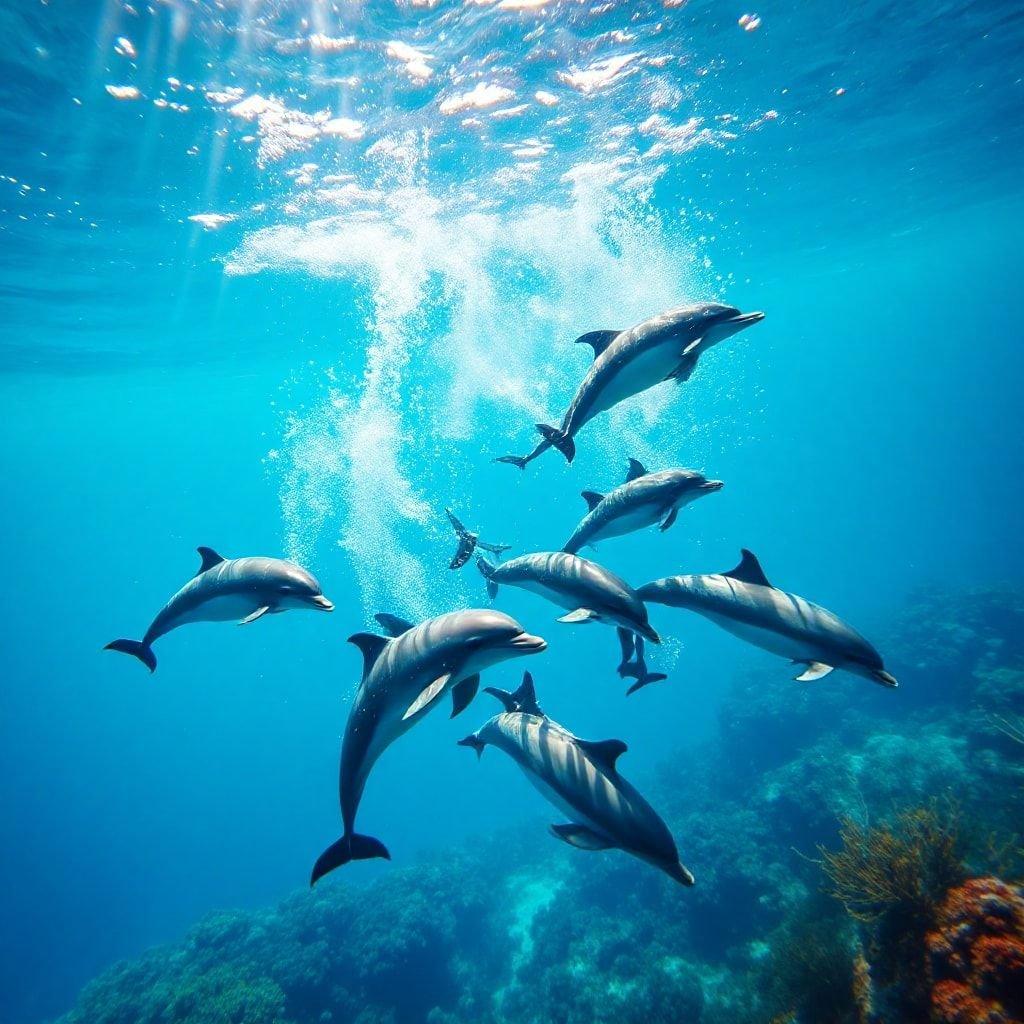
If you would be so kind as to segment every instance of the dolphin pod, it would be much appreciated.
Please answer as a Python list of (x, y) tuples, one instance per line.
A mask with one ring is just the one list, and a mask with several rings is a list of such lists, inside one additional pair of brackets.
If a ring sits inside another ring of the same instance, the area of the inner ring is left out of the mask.
[(377, 616), (391, 637), (359, 632), (348, 639), (362, 651), (364, 662), (363, 675), (348, 718), (342, 744), (339, 774), (339, 796), (344, 833), (317, 859), (311, 875), (311, 885), (327, 873), (352, 860), (391, 856), (380, 840), (355, 833), (354, 822), (369, 773), (383, 751), (418, 722), (449, 691), (453, 697), (452, 717), (460, 713), (476, 696), (481, 671), (509, 659), (543, 652), (547, 644), (542, 638), (528, 634), (515, 620), (495, 610), (472, 609), (440, 615), (415, 626), (396, 616)]
[[(583, 490), (588, 510), (560, 551), (533, 552), (496, 565), (479, 556), (476, 563), (494, 600), (503, 584), (534, 592), (566, 610), (561, 623), (605, 622), (616, 626), (621, 649), (619, 674), (636, 680), (626, 693), (667, 677), (647, 671), (643, 642), (661, 642), (648, 617), (648, 603), (692, 610), (744, 640), (802, 666), (798, 680), (817, 680), (839, 668), (891, 688), (898, 686), (874, 646), (832, 612), (772, 586), (754, 555), (744, 548), (739, 566), (722, 574), (668, 576), (635, 589), (611, 571), (578, 555), (581, 548), (656, 525), (669, 530), (684, 506), (724, 485), (690, 469), (670, 469), (652, 473), (632, 458), (625, 481), (607, 494)], [(466, 609), (436, 616), (418, 624), (382, 612), (374, 617), (387, 635), (361, 631), (348, 639), (363, 653), (363, 673), (348, 715), (340, 752), (338, 791), (343, 834), (316, 859), (310, 884), (350, 861), (391, 856), (381, 840), (355, 832), (355, 821), (369, 775), (382, 753), (450, 694), (453, 718), (477, 696), (481, 671), (508, 660), (544, 652), (546, 642), (497, 609)], [(504, 750), (569, 822), (551, 828), (567, 844), (586, 850), (620, 849), (657, 867), (686, 887), (694, 882), (663, 819), (618, 772), (617, 761), (627, 747), (621, 740), (583, 741), (542, 713), (528, 672), (521, 685), (514, 693), (487, 687), (504, 709), (459, 743), (481, 752), (489, 744)], [(669, 310), (626, 331), (594, 331), (577, 339), (593, 347), (595, 358), (558, 428), (538, 424), (542, 439), (530, 454), (499, 459), (522, 468), (552, 446), (572, 462), (578, 430), (600, 413), (664, 380), (687, 381), (705, 350), (764, 318), (714, 301)], [(275, 558), (224, 559), (210, 548), (200, 548), (200, 571), (166, 603), (141, 640), (115, 639), (107, 648), (130, 654), (155, 671), (154, 641), (177, 627), (191, 622), (236, 620), (245, 623), (293, 608), (333, 610), (315, 578), (300, 566)], [(462, 568), (479, 549), (500, 557), (508, 548), (483, 541), (446, 508), (458, 545), (449, 568)]]
[(714, 302), (706, 302), (674, 309), (649, 319), (627, 330), (599, 330), (582, 335), (576, 342), (590, 345), (594, 353), (594, 362), (578, 389), (558, 428), (543, 424), (536, 424), (542, 439), (530, 453), (524, 456), (507, 455), (495, 460), (523, 468), (549, 448), (556, 447), (570, 464), (575, 456), (575, 436), (591, 419), (622, 401), (670, 379), (683, 383), (689, 379), (703, 353), (716, 344), (763, 319), (762, 312), (744, 313), (734, 307)]
[(770, 583), (755, 556), (744, 548), (739, 565), (725, 573), (702, 575), (681, 575), (658, 580), (641, 587), (638, 592), (643, 600), (697, 612), (743, 640), (805, 667), (796, 678), (801, 681), (813, 681), (823, 678), (835, 669), (842, 669), (888, 687), (896, 688), (898, 682), (884, 667), (883, 660), (875, 648), (854, 629), (831, 612), (798, 596), (781, 591)]
[(628, 749), (622, 740), (589, 741), (578, 738), (545, 715), (538, 704), (531, 675), (527, 672), (519, 689), (512, 693), (489, 687), (485, 690), (499, 699), (505, 709), (459, 743), (477, 750), (478, 757), (489, 744), (501, 749), (513, 759), (539, 791), (571, 820), (568, 824), (552, 825), (551, 833), (576, 849), (595, 851), (618, 848), (657, 867), (684, 886), (694, 885), (694, 876), (680, 861), (677, 847), (665, 823), (635, 788), (618, 773), (617, 760)]
[(621, 676), (633, 676), (637, 681), (627, 692), (633, 692), (643, 686), (667, 678), (661, 673), (648, 673), (644, 659), (644, 639), (660, 644), (658, 633), (649, 625), (647, 609), (631, 586), (615, 574), (594, 562), (567, 552), (541, 552), (516, 557), (496, 566), (481, 558), (477, 560), (478, 569), (485, 578), (488, 595), (494, 600), (500, 585), (514, 586), (538, 595), (568, 610), (558, 621), (565, 623), (605, 622), (617, 625), (622, 655), (618, 670)]
[(599, 541), (637, 531), (660, 522), (661, 531), (668, 530), (675, 522), (681, 508), (700, 497), (720, 490), (725, 484), (721, 481), (708, 479), (699, 472), (678, 468), (649, 474), (638, 460), (630, 459), (625, 482), (606, 495), (591, 491), (583, 491), (582, 495), (588, 506), (588, 513), (579, 524), (562, 549), (573, 554), (585, 546), (595, 546)]
[(224, 558), (208, 547), (199, 547), (201, 562), (198, 573), (172, 597), (154, 619), (141, 641), (121, 638), (113, 641), (104, 648), (135, 656), (153, 672), (158, 664), (151, 646), (157, 639), (187, 623), (238, 620), (240, 624), (248, 624), (267, 614), (274, 614), (297, 608), (332, 611), (335, 605), (324, 596), (317, 580), (304, 568), (284, 560), (266, 557)]

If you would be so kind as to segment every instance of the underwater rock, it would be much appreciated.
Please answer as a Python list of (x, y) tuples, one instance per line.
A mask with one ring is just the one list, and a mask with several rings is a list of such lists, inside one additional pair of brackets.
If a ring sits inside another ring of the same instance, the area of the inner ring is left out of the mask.
[(995, 878), (976, 878), (949, 892), (938, 913), (935, 929), (926, 937), (934, 982), (931, 997), (933, 1019), (940, 1024), (1021, 1024), (1024, 1020), (1024, 891)]

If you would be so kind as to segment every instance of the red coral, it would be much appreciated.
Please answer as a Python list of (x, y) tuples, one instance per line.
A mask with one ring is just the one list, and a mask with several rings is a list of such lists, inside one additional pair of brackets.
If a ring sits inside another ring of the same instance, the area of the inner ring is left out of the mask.
[(933, 1019), (941, 1024), (1024, 1024), (1024, 892), (995, 878), (982, 878), (971, 880), (949, 891), (937, 915), (936, 928), (926, 937), (934, 982), (931, 995)]

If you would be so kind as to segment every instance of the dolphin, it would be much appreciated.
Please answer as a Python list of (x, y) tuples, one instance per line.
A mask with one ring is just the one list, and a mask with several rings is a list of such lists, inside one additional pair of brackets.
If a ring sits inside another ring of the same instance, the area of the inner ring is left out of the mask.
[(657, 867), (682, 885), (693, 886), (694, 875), (681, 863), (676, 845), (664, 821), (640, 794), (618, 773), (616, 761), (628, 748), (621, 740), (589, 741), (578, 738), (545, 715), (537, 703), (532, 678), (527, 672), (519, 689), (511, 693), (489, 687), (485, 690), (500, 700), (505, 709), (459, 743), (475, 749), (479, 757), (487, 745), (494, 745), (511, 756), (538, 790), (572, 822), (551, 827), (552, 834), (572, 846), (586, 850), (620, 849)]
[(725, 484), (721, 481), (708, 479), (699, 472), (679, 468), (650, 474), (638, 460), (630, 459), (625, 482), (606, 495), (592, 491), (583, 491), (582, 496), (587, 503), (589, 511), (562, 549), (573, 554), (586, 545), (595, 545), (598, 541), (639, 530), (660, 522), (660, 530), (665, 531), (673, 525), (681, 508), (700, 497), (720, 490)]
[(319, 582), (307, 570), (289, 561), (267, 557), (247, 557), (227, 560), (209, 547), (198, 547), (201, 563), (198, 573), (175, 594), (157, 615), (141, 640), (116, 639), (103, 648), (135, 656), (153, 672), (158, 664), (151, 645), (158, 639), (181, 625), (197, 622), (239, 620), (240, 625), (251, 623), (265, 615), (300, 608), (331, 612), (335, 605), (323, 595)]
[(574, 437), (583, 426), (601, 412), (668, 379), (684, 382), (689, 379), (701, 355), (714, 345), (765, 318), (762, 312), (743, 313), (737, 308), (715, 302), (705, 302), (669, 310), (626, 330), (599, 330), (582, 335), (576, 342), (590, 345), (594, 352), (594, 362), (579, 387), (559, 427), (537, 424), (542, 439), (528, 456), (507, 455), (495, 460), (523, 468), (550, 447), (556, 447), (571, 464), (575, 455)]
[(344, 834), (320, 855), (311, 873), (311, 885), (328, 872), (353, 860), (391, 857), (385, 846), (375, 838), (354, 832), (354, 822), (369, 773), (384, 750), (419, 721), (449, 690), (452, 694), (452, 718), (466, 708), (476, 694), (481, 671), (508, 659), (542, 652), (548, 646), (542, 638), (528, 634), (515, 620), (499, 611), (474, 608), (440, 615), (415, 625), (394, 615), (377, 615), (377, 619), (391, 637), (364, 632), (348, 638), (363, 652), (364, 672), (348, 718), (340, 753), (339, 795)]
[(446, 508), (445, 512), (458, 538), (458, 547), (448, 569), (454, 570), (462, 568), (478, 547), (499, 556), (505, 551), (509, 549), (509, 545), (494, 545), (482, 541), (477, 534), (468, 530), (452, 512), (451, 510)]
[[(616, 624), (623, 656), (618, 669), (620, 675), (636, 677), (639, 684), (629, 689), (630, 694), (641, 686), (665, 679), (666, 675), (647, 672), (643, 656), (643, 638), (660, 644), (658, 633), (649, 625), (647, 610), (631, 586), (615, 574), (594, 562), (567, 552), (541, 552), (516, 557), (496, 566), (481, 557), (477, 559), (477, 566), (486, 581), (488, 595), (494, 599), (501, 584), (515, 586), (543, 597), (569, 611), (557, 620), (564, 623), (601, 622)], [(635, 650), (636, 662), (630, 661)]]
[(710, 619), (735, 636), (805, 667), (796, 678), (801, 681), (813, 681), (823, 678), (835, 669), (842, 669), (888, 687), (897, 687), (897, 681), (884, 667), (882, 658), (874, 647), (854, 629), (831, 612), (800, 597), (779, 590), (770, 583), (756, 558), (749, 550), (743, 549), (740, 563), (732, 570), (719, 574), (674, 576), (658, 580), (641, 587), (637, 593), (643, 600), (692, 610)]

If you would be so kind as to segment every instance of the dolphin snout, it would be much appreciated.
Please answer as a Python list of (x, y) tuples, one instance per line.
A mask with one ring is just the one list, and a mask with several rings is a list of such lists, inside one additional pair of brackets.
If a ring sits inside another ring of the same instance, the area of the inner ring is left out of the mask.
[(509, 646), (524, 654), (533, 653), (539, 653), (547, 649), (547, 643), (543, 638), (523, 632), (512, 638), (509, 642)]
[(643, 626), (638, 628), (637, 631), (647, 640), (655, 644), (660, 644), (660, 636), (651, 626), (646, 624)]
[(706, 480), (700, 485), (702, 490), (710, 493), (719, 491), (725, 486), (724, 481), (718, 480)]
[(743, 327), (749, 326), (759, 322), (765, 318), (764, 312), (758, 311), (747, 313), (741, 313), (730, 318), (729, 323)]
[(892, 688), (898, 687), (898, 682), (895, 677), (884, 669), (877, 669), (872, 674), (872, 678), (881, 685)]
[(330, 612), (334, 610), (334, 605), (326, 596), (322, 595), (316, 595), (311, 598), (313, 605), (323, 611)]

